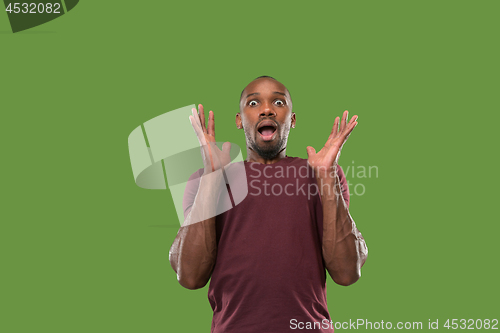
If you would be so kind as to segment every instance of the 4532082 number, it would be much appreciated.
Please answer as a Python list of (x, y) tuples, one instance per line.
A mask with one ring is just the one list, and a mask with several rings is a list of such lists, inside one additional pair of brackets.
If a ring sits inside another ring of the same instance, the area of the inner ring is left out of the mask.
[(51, 4), (53, 3), (9, 3), (6, 9), (7, 12), (16, 14), (18, 13), (29, 14), (46, 13), (50, 14), (52, 13), (56, 14), (60, 14), (61, 4), (57, 3)]

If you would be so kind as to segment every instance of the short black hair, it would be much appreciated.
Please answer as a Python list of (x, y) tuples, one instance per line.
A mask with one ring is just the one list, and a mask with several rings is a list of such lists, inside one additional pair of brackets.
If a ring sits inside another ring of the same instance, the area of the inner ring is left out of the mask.
[[(251, 81), (252, 82), (258, 79), (263, 78), (268, 78), (276, 81), (279, 82), (278, 80), (277, 80), (273, 77), (265, 75), (261, 76), (260, 76)], [(243, 96), (244, 90), (247, 88), (245, 87), (242, 91), (240, 95), (240, 102)], [(290, 97), (290, 101), (291, 99), (291, 95), (288, 89), (285, 87)]]
[(254, 79), (254, 80), (262, 78), (269, 78), (277, 81), (274, 77), (263, 75), (264, 76), (260, 76)]

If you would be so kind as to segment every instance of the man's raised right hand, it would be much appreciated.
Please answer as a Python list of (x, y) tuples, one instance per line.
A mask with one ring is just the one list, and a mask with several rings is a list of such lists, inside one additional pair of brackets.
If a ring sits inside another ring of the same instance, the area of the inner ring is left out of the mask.
[(210, 173), (222, 168), (231, 162), (230, 151), (231, 146), (230, 142), (225, 142), (222, 147), (222, 151), (217, 147), (215, 139), (215, 124), (213, 111), (209, 111), (208, 124), (208, 129), (205, 123), (205, 119), (204, 110), (202, 104), (199, 104), (198, 108), (199, 110), (199, 114), (194, 107), (192, 110), (193, 115), (188, 117), (199, 140), (204, 165), (205, 173)]

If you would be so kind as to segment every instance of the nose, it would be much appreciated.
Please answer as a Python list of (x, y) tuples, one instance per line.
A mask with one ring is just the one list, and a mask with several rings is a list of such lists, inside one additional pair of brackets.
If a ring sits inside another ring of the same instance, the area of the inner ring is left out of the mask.
[(272, 116), (276, 116), (276, 113), (272, 107), (269, 103), (264, 103), (262, 106), (262, 108), (260, 114), (261, 117)]

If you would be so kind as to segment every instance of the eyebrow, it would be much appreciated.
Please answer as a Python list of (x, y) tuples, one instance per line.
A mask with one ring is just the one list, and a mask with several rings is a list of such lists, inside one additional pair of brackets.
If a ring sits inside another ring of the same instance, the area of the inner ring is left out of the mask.
[[(256, 92), (257, 93), (252, 93), (247, 95), (246, 98), (247, 98), (254, 95), (260, 95), (260, 93)], [(286, 97), (286, 94), (281, 92), (276, 92), (278, 91), (272, 93), (274, 94), (278, 94), (282, 95)]]
[(260, 95), (260, 93), (250, 93), (252, 94), (249, 94), (245, 97), (247, 98), (253, 95)]

